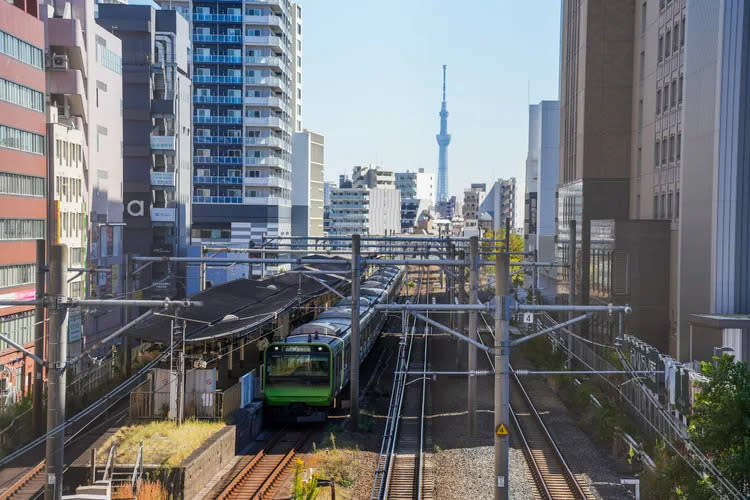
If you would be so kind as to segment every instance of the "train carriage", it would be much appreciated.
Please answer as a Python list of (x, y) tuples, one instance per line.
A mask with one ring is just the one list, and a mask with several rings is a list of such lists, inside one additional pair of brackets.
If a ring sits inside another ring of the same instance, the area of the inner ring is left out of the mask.
[[(272, 343), (265, 348), (263, 383), (267, 414), (274, 420), (317, 421), (325, 420), (329, 410), (349, 380), (351, 352), (350, 346), (351, 336), (352, 300), (348, 297), (341, 300), (314, 320), (299, 326), (285, 340)], [(385, 322), (386, 315), (375, 309), (374, 305), (393, 301), (401, 291), (404, 281), (404, 272), (400, 267), (390, 266), (377, 270), (361, 284), (359, 320), (360, 340), (360, 359), (364, 360), (372, 348)]]

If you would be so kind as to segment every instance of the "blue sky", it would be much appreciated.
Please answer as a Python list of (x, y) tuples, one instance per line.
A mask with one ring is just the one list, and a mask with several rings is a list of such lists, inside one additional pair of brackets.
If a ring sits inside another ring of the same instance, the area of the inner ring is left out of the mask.
[(352, 165), (377, 163), (396, 170), (424, 168), (436, 172), (438, 150), (435, 136), (439, 127), (441, 64), (448, 64), (448, 89), (449, 131), (453, 138), (449, 150), (449, 193), (457, 194), (472, 182), (490, 182), (493, 178), (515, 176), (522, 180), (527, 146), (528, 102), (558, 98), (560, 0), (480, 0), (469, 2), (438, 0), (298, 0), (303, 8), (303, 126), (326, 136), (326, 179), (335, 181), (340, 173), (351, 173)]

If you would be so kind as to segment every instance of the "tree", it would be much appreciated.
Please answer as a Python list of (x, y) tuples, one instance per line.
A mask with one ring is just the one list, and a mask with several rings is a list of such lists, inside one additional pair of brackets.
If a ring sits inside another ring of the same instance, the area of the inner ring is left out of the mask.
[[(510, 251), (515, 252), (524, 252), (524, 240), (522, 236), (511, 232), (510, 237)], [(492, 230), (487, 230), (482, 238), (495, 240), (494, 247), (497, 249), (498, 244), (505, 241), (505, 229), (501, 229), (497, 234), (497, 238)], [(512, 278), (513, 285), (519, 286), (523, 284), (523, 275), (520, 266), (511, 266), (510, 271)], [(510, 263), (517, 262), (521, 262), (525, 259), (522, 254), (510, 255)], [(489, 250), (493, 245), (488, 242), (482, 242), (482, 246)], [(492, 255), (487, 257), (487, 260), (495, 260), (496, 256)]]
[(699, 448), (703, 450), (721, 472), (745, 495), (750, 494), (750, 370), (745, 362), (735, 362), (733, 357), (725, 354), (720, 358), (715, 356), (712, 363), (702, 362), (702, 371), (709, 381), (699, 383), (701, 392), (697, 394), (688, 431), (691, 438)]

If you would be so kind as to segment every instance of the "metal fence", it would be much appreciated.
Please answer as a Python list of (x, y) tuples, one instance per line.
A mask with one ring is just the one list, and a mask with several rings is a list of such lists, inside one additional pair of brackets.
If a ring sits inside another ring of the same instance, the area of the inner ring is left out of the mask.
[(100, 363), (81, 371), (75, 379), (67, 383), (67, 390), (69, 395), (76, 397), (83, 396), (102, 385), (110, 381), (115, 377), (116, 369), (114, 355), (109, 357)]
[[(187, 392), (185, 395), (184, 410), (183, 414), (185, 419), (193, 418), (198, 419), (230, 419), (232, 415), (241, 405), (241, 384), (237, 383), (224, 391)], [(170, 391), (135, 391), (130, 394), (129, 409), (129, 417), (135, 419), (162, 419), (169, 417), (170, 399)]]

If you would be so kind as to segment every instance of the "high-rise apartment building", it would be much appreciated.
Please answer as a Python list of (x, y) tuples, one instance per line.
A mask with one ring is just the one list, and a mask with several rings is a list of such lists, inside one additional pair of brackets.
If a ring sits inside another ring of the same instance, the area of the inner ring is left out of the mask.
[(324, 209), (324, 233), (328, 233), (330, 229), (330, 205), (331, 191), (337, 187), (337, 183), (330, 181), (324, 181), (324, 195), (323, 199)]
[[(94, 4), (85, 0), (49, 1), (40, 3), (42, 17), (46, 26), (47, 66), (46, 76), (49, 107), (47, 113), (49, 156), (48, 160), (49, 196), (54, 202), (49, 205), (48, 244), (63, 244), (68, 247), (69, 265), (73, 267), (102, 266), (113, 271), (90, 276), (68, 271), (66, 279), (67, 295), (74, 297), (110, 297), (123, 291), (124, 253), (122, 249), (123, 208), (122, 199), (123, 162), (122, 155), (122, 81), (121, 40), (95, 22)], [(90, 308), (83, 311), (75, 307), (70, 312), (68, 339), (68, 356), (76, 356), (87, 344), (91, 344), (123, 324), (122, 311), (111, 308)]]
[(434, 174), (425, 172), (421, 167), (417, 172), (395, 172), (395, 187), (401, 192), (401, 233), (412, 233), (417, 223), (417, 219), (422, 212), (432, 210), (434, 206), (435, 193)]
[(394, 172), (390, 170), (386, 170), (379, 166), (371, 166), (367, 167), (359, 166), (354, 166), (352, 176), (352, 187), (357, 188), (375, 188), (394, 189), (396, 186), (396, 177)]
[(499, 230), (505, 227), (505, 220), (510, 218), (510, 227), (514, 229), (516, 219), (515, 215), (516, 197), (516, 179), (512, 177), (509, 179), (498, 179), (484, 196), (483, 200), (480, 203), (478, 211), (480, 216), (485, 213), (489, 215), (492, 221), (491, 228), (495, 231)]
[[(526, 164), (526, 172), (524, 210), (524, 224), (525, 252), (537, 251), (537, 260), (550, 262), (555, 260), (555, 229), (556, 206), (555, 202), (559, 171), (560, 112), (559, 101), (546, 100), (529, 106), (529, 127), (528, 150)], [(546, 300), (554, 301), (556, 290), (555, 276), (556, 272), (553, 268), (541, 268), (537, 270), (538, 287)]]
[(294, 134), (293, 149), (292, 188), (292, 235), (297, 236), (324, 236), (324, 175), (325, 151), (324, 136), (306, 130)]
[[(39, 19), (37, 1), (10, 3), (0, 1), (0, 296), (4, 299), (33, 299), (35, 278), (35, 239), (46, 238), (46, 172), (45, 89), (44, 26)], [(30, 387), (33, 361), (0, 341), (0, 363), (4, 368), (0, 373), (0, 396), (4, 402), (14, 401)], [(32, 351), (34, 346), (34, 309), (26, 306), (0, 306), (0, 315), (4, 334)]]
[[(125, 239), (124, 248), (127, 253), (146, 255), (186, 256), (190, 237), (192, 182), (192, 129), (191, 125), (192, 91), (189, 74), (190, 36), (188, 21), (175, 10), (156, 10), (150, 6), (103, 4), (99, 6), (99, 23), (116, 34), (122, 40), (124, 57), (124, 169)], [(184, 270), (167, 262), (151, 265), (136, 277), (135, 289), (144, 289), (144, 296), (154, 298), (185, 296)]]
[(486, 188), (486, 184), (482, 183), (473, 183), (469, 189), (465, 189), (463, 201), (462, 212), (464, 223), (464, 236), (470, 236), (479, 235), (479, 228), (478, 223), (481, 212), (479, 207), (484, 201), (487, 195)]
[(225, 0), (194, 0), (192, 13), (194, 109), (194, 154), (195, 172), (193, 202), (193, 243), (232, 243), (246, 247), (250, 240), (259, 242), (262, 236), (289, 236), (292, 230), (291, 161), (293, 132), (301, 132), (302, 66), (302, 9), (288, 0), (229, 1)]

